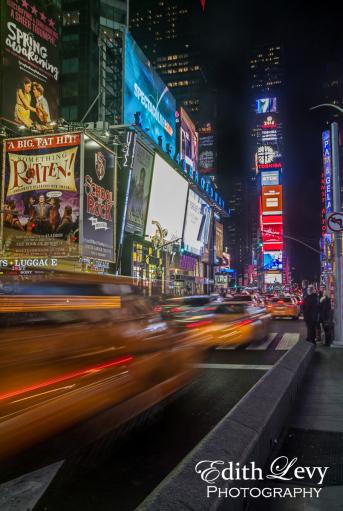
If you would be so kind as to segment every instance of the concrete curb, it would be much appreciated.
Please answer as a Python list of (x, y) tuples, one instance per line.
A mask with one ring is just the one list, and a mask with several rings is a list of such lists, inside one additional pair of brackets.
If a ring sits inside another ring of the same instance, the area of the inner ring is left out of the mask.
[[(300, 341), (281, 358), (257, 383), (243, 398), (194, 449), (184, 459), (138, 507), (136, 511), (212, 511), (222, 509), (229, 511), (243, 511), (243, 498), (220, 498), (216, 496), (206, 497), (206, 483), (195, 471), (196, 464), (203, 460), (219, 460), (237, 462), (242, 466), (254, 461), (257, 467), (263, 467), (274, 444), (279, 438), (314, 352), (314, 346), (306, 341)], [(224, 488), (237, 487), (237, 482), (218, 478), (217, 487)], [(242, 481), (241, 486), (250, 486)]]

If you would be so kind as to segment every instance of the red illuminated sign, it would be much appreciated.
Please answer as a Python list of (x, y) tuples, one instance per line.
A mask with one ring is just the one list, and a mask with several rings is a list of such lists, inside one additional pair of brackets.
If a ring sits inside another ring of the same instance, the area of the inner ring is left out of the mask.
[(282, 166), (282, 164), (280, 163), (260, 163), (262, 164), (258, 164), (258, 168), (261, 169), (277, 168), (281, 168)]
[(278, 185), (272, 186), (268, 185), (266, 186), (262, 186), (262, 210), (263, 214), (278, 213), (282, 213), (282, 186)]
[(282, 242), (283, 236), (283, 225), (281, 224), (271, 224), (269, 225), (265, 225), (263, 226), (262, 235), (262, 241), (263, 239), (264, 244)]

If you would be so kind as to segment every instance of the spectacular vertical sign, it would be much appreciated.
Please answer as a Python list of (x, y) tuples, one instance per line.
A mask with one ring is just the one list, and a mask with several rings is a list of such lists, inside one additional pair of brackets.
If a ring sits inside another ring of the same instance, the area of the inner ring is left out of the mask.
[(34, 3), (23, 0), (2, 0), (0, 4), (2, 25), (1, 30), (2, 69), (1, 76), (1, 109), (0, 116), (12, 122), (29, 128), (34, 127), (41, 129), (50, 121), (57, 119), (59, 107), (59, 54), (58, 47), (59, 37), (56, 18), (50, 15), (45, 8), (37, 8)]
[(325, 191), (325, 198), (326, 218), (332, 213), (332, 178), (331, 155), (331, 145), (330, 132), (331, 131), (327, 130), (322, 133), (323, 164), (324, 175)]

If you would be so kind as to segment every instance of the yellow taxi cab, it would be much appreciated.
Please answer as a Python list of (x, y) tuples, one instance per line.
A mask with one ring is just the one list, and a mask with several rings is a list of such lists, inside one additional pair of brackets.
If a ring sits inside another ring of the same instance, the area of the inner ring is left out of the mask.
[(227, 344), (235, 344), (235, 345), (262, 340), (268, 333), (271, 316), (265, 309), (257, 306), (248, 301), (236, 301), (228, 299), (223, 301), (212, 302), (204, 307), (200, 307), (191, 313), (184, 312), (174, 317), (174, 321), (181, 327), (189, 331), (196, 331), (200, 334), (200, 338), (203, 343), (209, 347)]
[[(97, 275), (54, 274), (33, 277), (29, 280), (11, 280), (6, 285), (6, 292), (0, 295), (0, 438), (0, 459), (5, 459), (80, 423), (111, 410), (108, 426), (113, 429), (163, 399), (189, 382), (195, 373), (195, 364), (202, 360), (202, 353), (191, 332), (180, 332), (155, 312), (149, 300), (141, 295), (131, 279), (124, 277), (101, 277)], [(103, 428), (95, 428), (101, 435)]]
[(281, 296), (273, 298), (268, 302), (266, 307), (268, 312), (271, 313), (273, 318), (279, 318), (290, 317), (295, 320), (299, 318), (300, 313), (300, 309), (299, 305), (297, 301), (294, 297), (290, 296)]

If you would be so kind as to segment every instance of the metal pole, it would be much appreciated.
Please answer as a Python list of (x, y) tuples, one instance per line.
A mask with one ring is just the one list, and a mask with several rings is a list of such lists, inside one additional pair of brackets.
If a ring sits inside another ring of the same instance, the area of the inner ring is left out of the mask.
[[(341, 233), (334, 233), (335, 259), (335, 305), (334, 309), (335, 329), (335, 339), (331, 346), (336, 347), (343, 348), (343, 342), (342, 327), (343, 323), (342, 318), (342, 237)], [(332, 157), (333, 191), (333, 209), (336, 213), (341, 211), (340, 182), (339, 153), (338, 128), (338, 124), (334, 121), (331, 125)]]

